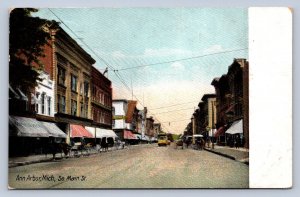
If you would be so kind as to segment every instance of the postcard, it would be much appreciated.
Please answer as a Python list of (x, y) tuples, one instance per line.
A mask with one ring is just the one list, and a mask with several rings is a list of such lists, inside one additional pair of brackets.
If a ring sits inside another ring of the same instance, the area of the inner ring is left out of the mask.
[[(291, 116), (292, 42), (292, 10), (287, 8), (15, 8), (10, 10), (9, 27), (9, 144), (8, 189), (119, 189), (232, 188), (288, 188), (292, 186), (292, 139)], [(270, 92), (286, 95), (280, 104), (270, 96)], [(266, 116), (264, 112), (274, 110), (274, 106), (278, 106), (276, 113)]]

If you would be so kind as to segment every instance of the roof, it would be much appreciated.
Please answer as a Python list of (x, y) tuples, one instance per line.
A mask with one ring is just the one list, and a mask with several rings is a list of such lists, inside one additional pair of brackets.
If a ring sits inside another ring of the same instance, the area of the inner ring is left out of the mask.
[(89, 63), (94, 64), (96, 62), (91, 56), (91, 55), (86, 52), (72, 37), (67, 33), (62, 29), (64, 28), (59, 27), (57, 32), (56, 34), (57, 36), (62, 38), (63, 40), (67, 41), (69, 45), (73, 48), (74, 48), (80, 52), (80, 53)]
[(211, 85), (215, 85), (213, 86), (217, 85), (220, 79), (220, 77), (217, 77), (213, 79), (211, 83)]
[(201, 100), (205, 102), (208, 98), (215, 98), (216, 96), (216, 94), (204, 94)]

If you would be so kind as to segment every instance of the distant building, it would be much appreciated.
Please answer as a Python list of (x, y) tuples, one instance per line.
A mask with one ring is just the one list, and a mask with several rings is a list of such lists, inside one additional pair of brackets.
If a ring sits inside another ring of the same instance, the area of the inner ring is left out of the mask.
[(150, 116), (150, 117), (146, 119), (146, 128), (145, 135), (149, 137), (154, 137), (154, 120), (152, 116)]
[(112, 104), (113, 106), (113, 129), (121, 140), (126, 140), (130, 143), (133, 143), (134, 140), (138, 140), (138, 139), (134, 133), (135, 132), (133, 124), (134, 120), (134, 114), (136, 107), (137, 102), (136, 101), (121, 99), (116, 99), (118, 100), (113, 100)]
[(204, 116), (201, 116), (205, 119), (201, 121), (204, 122), (204, 127), (205, 125), (206, 129), (202, 131), (202, 134), (206, 136), (212, 137), (214, 132), (215, 132), (216, 126), (215, 126), (217, 118), (216, 107), (216, 95), (214, 94), (204, 94), (201, 100), (203, 101), (203, 105), (201, 110), (203, 110)]

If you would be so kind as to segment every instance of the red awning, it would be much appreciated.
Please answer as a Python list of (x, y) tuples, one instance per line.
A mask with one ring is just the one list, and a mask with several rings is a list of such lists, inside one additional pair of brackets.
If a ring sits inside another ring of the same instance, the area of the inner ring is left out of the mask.
[(223, 134), (224, 134), (225, 130), (225, 127), (221, 126), (223, 127), (220, 127), (217, 131), (214, 136), (217, 137), (218, 137)]
[(135, 135), (130, 131), (128, 130), (124, 130), (124, 139), (137, 139)]
[(93, 138), (93, 135), (89, 132), (82, 126), (81, 125), (77, 125), (71, 124), (70, 126), (71, 132), (69, 133), (71, 133), (70, 137), (74, 138), (75, 137)]

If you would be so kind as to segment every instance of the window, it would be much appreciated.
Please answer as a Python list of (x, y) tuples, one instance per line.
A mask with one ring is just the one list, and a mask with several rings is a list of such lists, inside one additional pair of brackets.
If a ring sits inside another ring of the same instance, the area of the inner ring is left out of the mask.
[(84, 106), (82, 102), (80, 104), (80, 113), (81, 117), (84, 117)]
[(58, 94), (57, 97), (57, 102), (58, 100), (57, 105), (57, 111), (60, 113), (65, 113), (65, 97)]
[(48, 97), (48, 101), (47, 99), (48, 103), (48, 114), (50, 117), (51, 113), (51, 97)]
[[(36, 103), (36, 113), (39, 113), (39, 105), (40, 104)], [(38, 91), (36, 94), (37, 101), (39, 98), (40, 93)]]
[(58, 66), (58, 70), (57, 74), (58, 84), (63, 85), (65, 85), (65, 69), (63, 69), (63, 68)]
[(45, 112), (45, 93), (42, 93), (41, 96), (41, 105), (42, 109), (41, 107), (41, 113), (44, 114)]
[(73, 75), (71, 75), (71, 90), (75, 92), (77, 92), (77, 77)]
[(89, 84), (86, 80), (84, 83), (84, 96), (87, 97), (88, 97), (89, 88)]
[(61, 112), (61, 108), (60, 104), (61, 98), (59, 94), (57, 94), (57, 112)]
[(80, 95), (83, 95), (83, 85), (84, 84), (80, 83)]
[(77, 108), (77, 102), (75, 100), (71, 100), (71, 115), (76, 116)]
[(84, 112), (85, 110), (85, 117), (88, 118), (88, 104), (86, 104), (85, 107)]
[(62, 106), (62, 112), (65, 113), (66, 109), (64, 108), (66, 108), (65, 104), (66, 106), (65, 101), (65, 96), (62, 96), (61, 98), (62, 102), (61, 100)]

